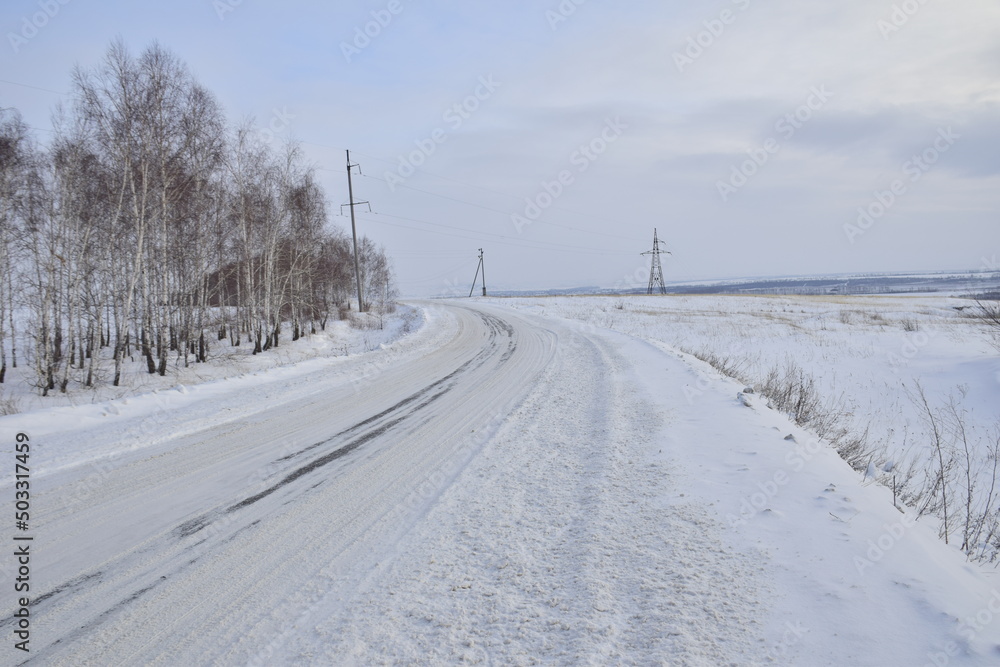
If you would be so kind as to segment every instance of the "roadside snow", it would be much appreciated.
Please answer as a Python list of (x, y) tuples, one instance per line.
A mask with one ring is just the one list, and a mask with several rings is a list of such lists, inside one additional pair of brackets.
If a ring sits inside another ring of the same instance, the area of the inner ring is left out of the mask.
[(344, 320), (330, 320), (324, 330), (319, 330), (314, 334), (305, 334), (297, 341), (292, 341), (290, 333), (284, 335), (279, 346), (257, 355), (252, 354), (253, 346), (244, 338), (240, 346), (231, 346), (229, 340), (211, 341), (208, 362), (198, 364), (190, 356), (186, 367), (183, 356), (171, 352), (165, 377), (148, 373), (145, 360), (135, 353), (124, 361), (120, 387), (111, 385), (113, 361), (103, 356), (96, 365), (94, 388), (87, 388), (77, 382), (70, 382), (67, 394), (53, 389), (48, 396), (42, 397), (33, 383), (33, 373), (22, 351), (18, 369), (8, 367), (6, 380), (0, 387), (0, 401), (9, 403), (19, 414), (55, 407), (71, 407), (125, 400), (137, 395), (206, 383), (212, 381), (249, 375), (314, 359), (351, 356), (373, 351), (396, 340), (423, 325), (421, 312), (408, 306), (401, 306), (393, 313), (380, 317), (374, 314), (352, 315), (358, 324), (354, 325)]
[[(32, 455), (35, 476), (160, 444), (219, 424), (237, 421), (260, 411), (263, 406), (292, 402), (325, 390), (325, 377), (349, 373), (355, 383), (368, 379), (391, 362), (395, 348), (411, 337), (421, 346), (430, 332), (422, 331), (430, 315), (422, 309), (402, 305), (394, 315), (386, 317), (384, 329), (357, 329), (345, 321), (329, 322), (326, 330), (286, 344), (265, 354), (252, 355), (245, 345), (207, 363), (172, 369), (165, 378), (140, 372), (138, 362), (131, 364), (123, 388), (102, 386), (91, 390), (80, 389), (67, 396), (56, 394), (42, 399), (22, 383), (18, 386), (20, 406), (31, 405), (33, 410), (0, 417), (0, 430), (30, 432), (39, 443)], [(0, 453), (10, 454), (14, 448), (9, 438), (0, 444)], [(0, 479), (0, 488), (10, 480)]]
[[(984, 508), (991, 495), (994, 452), (1000, 445), (1000, 355), (991, 344), (983, 325), (967, 315), (972, 303), (966, 299), (935, 296), (817, 297), (721, 296), (564, 297), (539, 299), (503, 299), (498, 301), (521, 311), (560, 316), (619, 331), (662, 345), (667, 351), (679, 351), (724, 360), (744, 382), (760, 383), (773, 368), (781, 374), (790, 368), (815, 381), (817, 393), (834, 427), (846, 430), (842, 441), (863, 440), (866, 452), (853, 462), (860, 470), (873, 465), (879, 482), (891, 486), (895, 481), (903, 498), (921, 494), (919, 504), (925, 503), (938, 473), (933, 447), (934, 433), (917, 398), (922, 387), (944, 437), (944, 448), (957, 451), (955, 488), (961, 487), (964, 498), (966, 442), (973, 459), (969, 468), (974, 503)], [(989, 556), (996, 548), (984, 541), (976, 544), (978, 552)], [(993, 513), (975, 508), (973, 514)], [(688, 391), (697, 396), (697, 386)]]

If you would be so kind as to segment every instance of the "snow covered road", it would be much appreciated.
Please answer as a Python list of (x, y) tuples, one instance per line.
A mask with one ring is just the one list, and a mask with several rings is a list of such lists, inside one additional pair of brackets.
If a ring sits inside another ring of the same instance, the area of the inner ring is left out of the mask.
[[(52, 665), (497, 664), (940, 664), (990, 664), (999, 632), (990, 622), (948, 654), (946, 642), (966, 637), (959, 620), (991, 606), (986, 580), (918, 524), (892, 542), (904, 544), (856, 572), (857, 559), (900, 516), (878, 488), (865, 487), (832, 450), (812, 452), (803, 467), (787, 467), (788, 431), (807, 442), (782, 416), (734, 401), (736, 386), (669, 349), (588, 325), (489, 304), (464, 304), (424, 303), (428, 325), (383, 350), (260, 377), (258, 386), (241, 381), (191, 392), (203, 400), (164, 411), (148, 444), (137, 449), (120, 427), (97, 426), (77, 432), (38, 428), (34, 440), (52, 463), (33, 480), (32, 647), (30, 657), (3, 646), (5, 662)], [(779, 471), (787, 477), (752, 515), (742, 509)], [(74, 446), (87, 453), (79, 465), (68, 464)], [(6, 433), (31, 415), (0, 421)], [(11, 635), (13, 618), (6, 617), (1, 633)]]
[(546, 331), (513, 325), (488, 313), (452, 308), (440, 323), (450, 335), (441, 345), (412, 349), (410, 356), (363, 378), (349, 372), (309, 400), (260, 412), (254, 417), (208, 429), (144, 451), (106, 471), (101, 484), (83, 497), (76, 493), (79, 478), (92, 473), (88, 465), (43, 476), (36, 484), (36, 541), (33, 661), (49, 664), (203, 664), (219, 658), (228, 663), (246, 662), (262, 649), (315, 598), (336, 594), (345, 580), (348, 584), (412, 522), (432, 497), (408, 498), (430, 480), (439, 485), (472, 455), (473, 430), (489, 426), (489, 417), (521, 398), (553, 355), (552, 337)]
[[(723, 542), (724, 525), (702, 508), (661, 497), (671, 480), (670, 465), (652, 449), (670, 416), (649, 400), (631, 362), (604, 333), (571, 324), (543, 321), (556, 336), (558, 352), (533, 384), (533, 390), (465, 470), (461, 480), (446, 490), (424, 520), (411, 531), (404, 549), (368, 577), (346, 615), (325, 614), (314, 635), (300, 635), (288, 645), (287, 665), (319, 656), (322, 663), (363, 664), (651, 664), (694, 665), (749, 664), (764, 656), (759, 617), (757, 564), (745, 555), (731, 552)], [(643, 344), (651, 373), (664, 374), (663, 354)]]

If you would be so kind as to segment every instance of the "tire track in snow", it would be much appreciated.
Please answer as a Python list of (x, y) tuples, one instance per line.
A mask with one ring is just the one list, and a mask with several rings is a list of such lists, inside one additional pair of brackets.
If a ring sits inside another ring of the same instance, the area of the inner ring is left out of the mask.
[(662, 502), (671, 474), (665, 463), (650, 458), (653, 441), (666, 418), (643, 395), (632, 378), (634, 371), (610, 339), (573, 327), (560, 327), (556, 361), (545, 370), (533, 392), (454, 486), (450, 488), (393, 561), (372, 574), (351, 602), (351, 614), (323, 613), (312, 633), (296, 635), (282, 664), (294, 664), (302, 660), (356, 664), (386, 663), (601, 664), (643, 663), (696, 665), (729, 664), (733, 655), (750, 655), (755, 649), (753, 600), (758, 596), (750, 564), (726, 551), (721, 525), (700, 507)]
[[(291, 455), (271, 460), (287, 467), (283, 477), (261, 492), (215, 505), (216, 509), (168, 527), (65, 584), (53, 586), (34, 611), (39, 626), (53, 630), (48, 648), (33, 653), (32, 661), (54, 662), (82, 660), (82, 652), (63, 653), (72, 645), (86, 644), (92, 659), (123, 643), (123, 629), (133, 626), (147, 608), (161, 607), (174, 597), (175, 583), (214, 578), (226, 582), (213, 601), (226, 619), (246, 616), (249, 601), (262, 594), (262, 588), (236, 573), (220, 552), (244, 551), (248, 545), (266, 543), (291, 527), (280, 518), (284, 514), (307, 515), (306, 506), (315, 514), (332, 487), (322, 481), (373, 478), (352, 472), (374, 461), (384, 469), (387, 453), (419, 429), (461, 433), (477, 417), (442, 419), (442, 401), (467, 407), (469, 389), (476, 387), (503, 387), (498, 375), (531, 373), (541, 349), (536, 345), (515, 370), (504, 370), (509, 361), (518, 359), (518, 336), (513, 326), (488, 313), (476, 313), (484, 338), (457, 367), (396, 403)], [(316, 559), (316, 551), (336, 535), (334, 530), (299, 531), (279, 560), (290, 563), (300, 554), (319, 566), (325, 561)], [(337, 519), (350, 526), (352, 515), (365, 512), (355, 501), (345, 506)], [(205, 538), (200, 535), (226, 514), (241, 516)], [(137, 650), (142, 654), (165, 641), (155, 632), (151, 640)], [(378, 522), (393, 512), (391, 506), (384, 511), (366, 514), (364, 520)], [(343, 464), (317, 484), (315, 474), (339, 461)], [(82, 591), (79, 586), (80, 576), (90, 577), (90, 584)], [(407, 472), (410, 478), (419, 479), (420, 465)], [(300, 465), (297, 460), (314, 453), (312, 461)], [(504, 389), (505, 400), (519, 393)], [(245, 586), (243, 593), (233, 592), (232, 586)], [(275, 563), (269, 559), (265, 570), (274, 570)], [(431, 447), (440, 456), (447, 447)], [(471, 330), (469, 315), (460, 316)], [(369, 444), (375, 449), (360, 457)], [(469, 333), (460, 344), (468, 347)], [(465, 390), (454, 397), (456, 387)], [(393, 485), (383, 481), (385, 491)], [(354, 454), (348, 466), (346, 455)], [(345, 498), (339, 491), (333, 497)]]
[[(498, 326), (496, 318), (480, 314), (489, 331), (489, 341), (475, 356), (444, 377), (428, 385), (387, 409), (303, 450), (297, 454), (334, 442), (346, 436), (363, 432), (360, 436), (288, 474), (279, 482), (258, 493), (233, 504), (221, 511), (217, 510), (184, 522), (168, 532), (178, 539), (187, 538), (211, 526), (214, 520), (225, 514), (230, 514), (253, 504), (289, 484), (329, 463), (345, 456), (364, 444), (381, 436), (419, 412), (454, 388), (457, 377), (470, 368), (478, 368), (497, 350), (497, 335), (501, 332), (513, 334), (512, 328)], [(79, 576), (43, 594), (34, 600), (33, 611), (37, 614), (45, 611), (42, 605), (78, 591), (80, 584), (89, 581), (101, 581), (102, 571), (97, 571)], [(162, 575), (152, 583), (136, 590), (99, 616), (96, 620), (77, 629), (73, 636), (85, 633), (100, 624), (107, 616), (120, 610), (170, 577)], [(163, 546), (160, 540), (147, 544), (142, 550), (129, 555), (147, 555), (161, 550)], [(437, 388), (443, 388), (408, 411), (404, 410)], [(0, 628), (13, 624), (16, 619), (12, 616), (0, 621)], [(172, 572), (172, 577), (197, 561), (195, 560)], [(508, 346), (500, 363), (508, 359), (513, 346)], [(364, 427), (377, 426), (364, 433)], [(286, 460), (291, 457), (284, 457), (278, 461)]]

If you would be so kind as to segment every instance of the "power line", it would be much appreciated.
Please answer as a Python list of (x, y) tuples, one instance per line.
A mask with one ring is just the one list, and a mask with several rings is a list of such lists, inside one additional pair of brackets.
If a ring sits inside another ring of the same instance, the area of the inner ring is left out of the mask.
[[(399, 183), (397, 186), (432, 196), (471, 206), (503, 215), (511, 215), (511, 211), (504, 211), (479, 204)], [(420, 169), (420, 173), (436, 178), (452, 182), (462, 186), (476, 189), (493, 194), (522, 201), (522, 197), (499, 191)], [(548, 221), (535, 221), (541, 224), (554, 226), (573, 231), (622, 240), (638, 240), (622, 236), (591, 230), (579, 228), (569, 225)], [(68, 97), (68, 93), (7, 80), (0, 78), (0, 82), (8, 84), (55, 94)], [(552, 206), (551, 210), (559, 210), (579, 216), (586, 217), (603, 222), (611, 222), (608, 218), (588, 214), (560, 207)], [(323, 148), (338, 150), (346, 150), (320, 143), (302, 140), (297, 142)], [(387, 164), (395, 164), (394, 162), (356, 151), (354, 152)], [(327, 171), (334, 173), (344, 173), (340, 170), (316, 166), (316, 170)], [(364, 178), (370, 178), (388, 184), (384, 179), (369, 175), (361, 174)], [(50, 133), (55, 131), (35, 127), (31, 129)]]
[[(404, 184), (399, 183), (395, 186), (471, 206), (506, 216), (512, 215), (511, 211), (505, 211), (441, 194), (432, 192)], [(618, 240), (635, 240), (623, 236), (575, 227), (568, 225), (549, 221), (535, 220), (540, 224), (549, 225), (573, 231), (601, 236)], [(387, 180), (366, 174), (365, 177), (388, 184)], [(501, 193), (483, 188), (478, 188), (504, 196), (513, 197), (513, 195)], [(550, 207), (554, 210), (561, 210), (578, 215), (586, 215), (563, 209), (555, 207)], [(607, 219), (590, 216), (602, 221), (607, 222)]]
[[(429, 230), (422, 230), (462, 239), (479, 240), (484, 236), (497, 239), (496, 243), (532, 249), (585, 253), (603, 256), (616, 255), (624, 256), (632, 254), (620, 251), (610, 252), (586, 247), (569, 245), (552, 242), (524, 239), (514, 240), (507, 236), (493, 233), (474, 230), (402, 216), (382, 213), (372, 213), (372, 215), (381, 216), (427, 225), (460, 231), (476, 236), (467, 236)], [(413, 228), (405, 225), (392, 223), (372, 218), (361, 218), (367, 221), (413, 230)]]
[[(579, 252), (604, 256), (611, 254), (628, 254), (623, 252), (613, 253), (592, 248), (524, 239), (513, 241), (506, 236), (397, 216), (386, 214), (374, 214), (460, 231), (476, 235), (475, 241), (484, 235), (496, 238), (501, 243), (509, 246), (567, 252)], [(510, 211), (505, 211), (480, 204), (404, 184), (397, 184), (397, 187), (402, 187), (413, 191), (506, 216), (512, 215)], [(467, 187), (502, 196), (520, 200), (520, 197), (438, 174), (431, 173), (421, 169), (421, 173)], [(578, 232), (620, 240), (632, 240), (627, 237), (586, 229), (549, 221), (536, 221), (543, 224)], [(64, 96), (68, 93), (6, 80), (0, 78), (0, 82)], [(551, 207), (555, 210), (560, 210), (577, 215), (607, 222), (608, 219), (581, 213), (558, 207)], [(334, 149), (334, 147), (309, 141), (299, 140), (299, 142), (323, 148)], [(317, 170), (344, 174), (344, 170), (316, 166)], [(385, 179), (361, 173), (363, 177), (389, 184)], [(395, 163), (375, 156), (359, 153), (375, 160), (389, 164)], [(352, 188), (350, 181), (352, 164), (347, 167), (349, 186), (349, 195)], [(351, 208), (352, 216), (352, 231), (356, 224), (353, 219), (354, 203), (352, 198)], [(406, 227), (379, 220), (371, 220), (391, 226)], [(470, 237), (438, 232), (436, 233), (462, 238)], [(48, 132), (55, 131), (32, 127), (32, 129)]]
[[(508, 217), (512, 212), (497, 209), (461, 199), (437, 193), (400, 183), (396, 186), (420, 193), (477, 208)], [(617, 240), (636, 240), (624, 236), (580, 228), (556, 222), (537, 220), (539, 224), (548, 225), (572, 231), (610, 238)], [(421, 172), (439, 179), (450, 181), (463, 186), (477, 189), (502, 196), (520, 200), (520, 197), (437, 174), (420, 170)], [(64, 96), (69, 94), (1, 79), (0, 82), (39, 90)], [(593, 219), (608, 222), (607, 219), (553, 206), (551, 210), (558, 210)], [(342, 174), (345, 170), (316, 166), (316, 170)], [(324, 148), (335, 149), (331, 146), (303, 140), (297, 142)], [(362, 177), (379, 181), (388, 185), (385, 179), (359, 172)], [(389, 164), (394, 164), (387, 160), (355, 151), (355, 153)], [(51, 133), (56, 131), (30, 126), (35, 130)]]
[[(468, 205), (504, 215), (510, 215), (510, 211), (503, 211), (478, 204), (439, 194), (423, 190), (402, 184), (397, 184), (397, 187), (401, 187), (419, 192), (451, 201)], [(367, 178), (379, 181), (388, 184), (387, 180), (371, 175), (363, 175)]]
[[(396, 183), (395, 186), (458, 203), (464, 204), (506, 216), (512, 215), (511, 211), (497, 209), (461, 199), (433, 192), (402, 183)], [(436, 178), (452, 182), (462, 186), (513, 199), (523, 202), (523, 197), (500, 191), (419, 169), (420, 173)], [(549, 225), (573, 231), (611, 238), (618, 240), (639, 241), (634, 238), (581, 228), (555, 222), (537, 220), (539, 224)], [(602, 222), (612, 222), (609, 218), (587, 214), (557, 206), (551, 206), (551, 210), (561, 211), (578, 216), (590, 218)], [(383, 163), (392, 164), (396, 163), (374, 156), (356, 151), (356, 153)], [(376, 180), (389, 185), (387, 180), (368, 174), (361, 174), (366, 178)], [(311, 142), (301, 141), (319, 147), (334, 149), (333, 147)], [(340, 172), (337, 170), (321, 167), (316, 168), (323, 171)]]
[[(422, 174), (448, 181), (467, 187), (477, 189), (486, 192), (522, 201), (523, 197), (481, 186), (438, 174), (419, 168), (418, 171)], [(553, 206), (552, 209), (556, 210), (560, 210), (580, 216), (587, 217), (603, 222), (607, 222), (612, 221), (608, 218), (584, 213), (560, 207)], [(394, 162), (370, 155), (365, 155), (372, 159), (389, 164), (396, 164)], [(410, 186), (403, 184), (397, 184), (401, 187), (407, 187), (411, 189), (418, 190)], [(577, 231), (589, 231), (587, 230), (574, 230)]]
[(393, 253), (393, 257), (415, 257), (426, 258), (430, 257), (451, 258), (465, 257), (467, 253), (456, 251), (443, 251), (413, 252), (401, 252), (397, 251)]
[(467, 252), (465, 253), (466, 259), (462, 262), (443, 272), (417, 279), (411, 279), (409, 283), (424, 283), (439, 279), (446, 276), (453, 275), (461, 269), (465, 269), (472, 264), (473, 260), (468, 258)]
[(0, 83), (4, 83), (17, 86), (36, 90), (56, 94), (61, 96), (65, 96), (69, 95), (69, 93), (57, 91), (32, 85), (24, 84), (16, 82), (3, 79), (0, 79)]

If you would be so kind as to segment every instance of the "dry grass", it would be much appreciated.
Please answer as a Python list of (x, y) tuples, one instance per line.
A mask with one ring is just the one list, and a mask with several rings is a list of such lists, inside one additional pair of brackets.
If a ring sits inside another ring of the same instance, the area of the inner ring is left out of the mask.
[(14, 397), (5, 397), (0, 389), (0, 416), (5, 416), (20, 413), (22, 410), (20, 401)]

